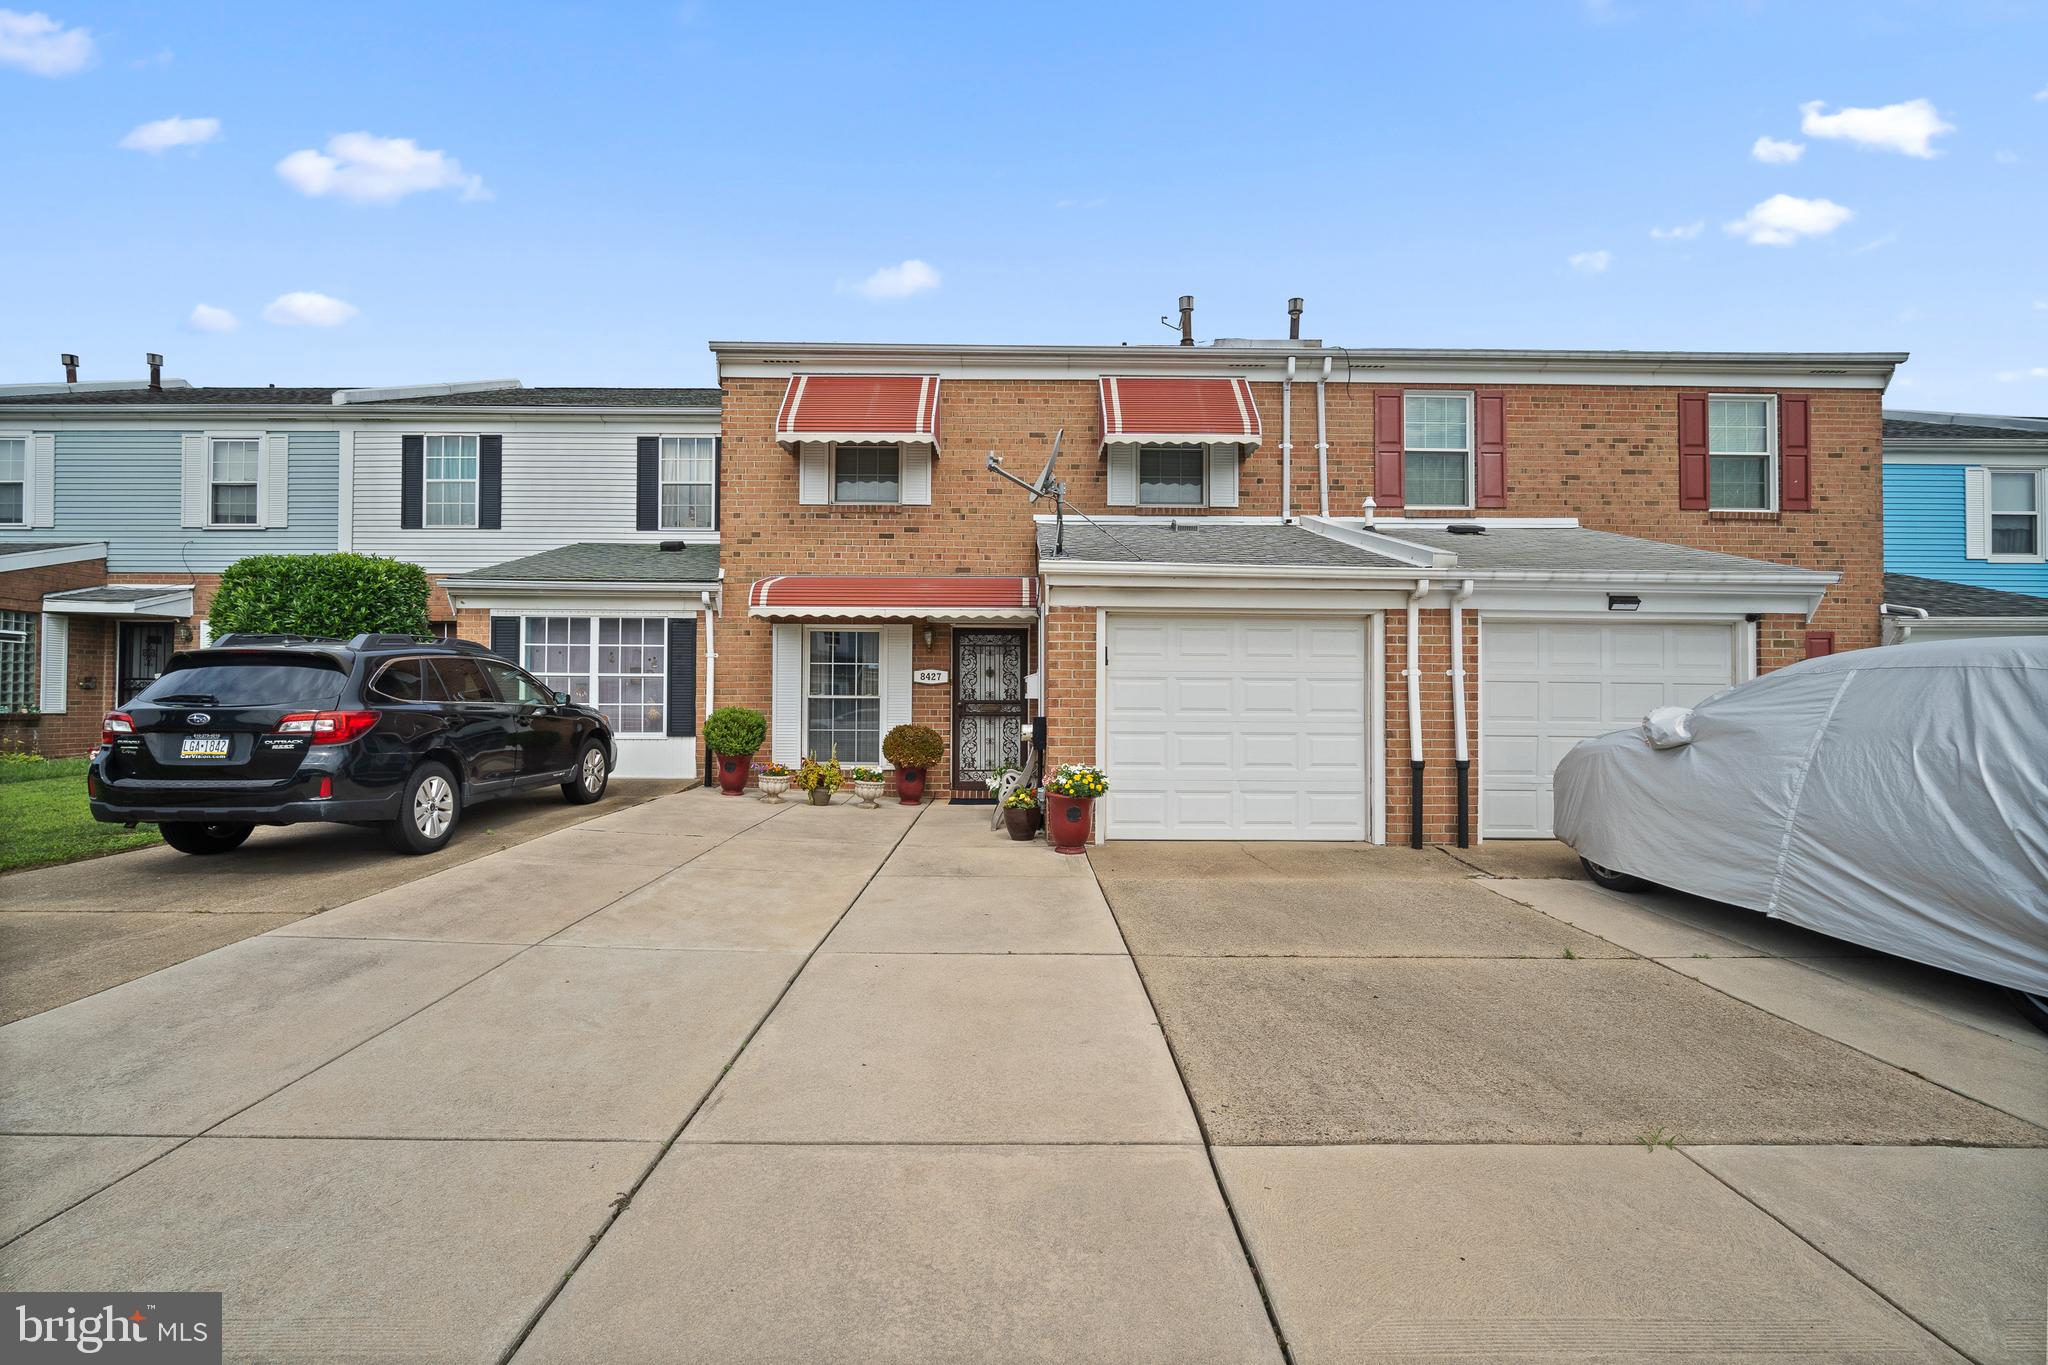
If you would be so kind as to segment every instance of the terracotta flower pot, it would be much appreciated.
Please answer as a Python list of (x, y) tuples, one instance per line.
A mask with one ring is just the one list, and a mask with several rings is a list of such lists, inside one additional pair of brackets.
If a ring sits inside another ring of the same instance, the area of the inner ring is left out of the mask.
[(1048, 837), (1056, 852), (1067, 854), (1080, 854), (1084, 852), (1091, 830), (1092, 797), (1070, 797), (1048, 792), (1046, 815)]
[(1033, 840), (1036, 830), (1036, 809), (1021, 807), (1006, 807), (1003, 812), (1004, 823), (1011, 838), (1016, 841), (1024, 842)]
[(739, 796), (744, 793), (750, 776), (752, 755), (729, 755), (719, 754), (716, 758), (719, 786), (722, 794), (729, 796)]
[(924, 795), (926, 772), (924, 768), (903, 767), (896, 770), (896, 780), (900, 804), (909, 805), (916, 805), (920, 803)]

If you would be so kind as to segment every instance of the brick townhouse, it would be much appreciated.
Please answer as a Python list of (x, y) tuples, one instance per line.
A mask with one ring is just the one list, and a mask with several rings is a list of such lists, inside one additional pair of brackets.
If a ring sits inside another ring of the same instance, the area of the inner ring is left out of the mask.
[[(1881, 568), (1881, 398), (1900, 355), (1350, 349), (1303, 341), (1191, 343), (1161, 346), (947, 346), (713, 342), (724, 398), (716, 700), (764, 710), (778, 760), (835, 750), (843, 761), (879, 763), (879, 735), (911, 719), (947, 736), (948, 758), (932, 778), (940, 794), (981, 795), (990, 767), (1015, 756), (1020, 725), (1043, 716), (1050, 759), (1105, 763), (1112, 778), (1097, 837), (1433, 840), (1547, 836), (1552, 768), (1570, 744), (1815, 653), (1877, 645)], [(988, 471), (987, 454), (1034, 482), (1057, 434), (1067, 503), (1061, 547), (1051, 505)]]

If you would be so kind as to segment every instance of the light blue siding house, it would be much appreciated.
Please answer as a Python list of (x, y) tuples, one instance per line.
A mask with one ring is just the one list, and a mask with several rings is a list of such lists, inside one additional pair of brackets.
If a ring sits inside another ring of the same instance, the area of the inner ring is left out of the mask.
[[(2048, 419), (1975, 417), (1968, 414), (1887, 412), (1884, 421), (1884, 558), (1887, 577), (1886, 640), (2048, 631)], [(1944, 591), (1943, 585), (1978, 591)]]

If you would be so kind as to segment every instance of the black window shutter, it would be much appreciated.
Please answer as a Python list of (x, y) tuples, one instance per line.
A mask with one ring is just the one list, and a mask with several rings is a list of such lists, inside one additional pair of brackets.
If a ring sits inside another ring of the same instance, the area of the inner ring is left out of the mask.
[(402, 470), (401, 525), (403, 529), (421, 529), (423, 525), (424, 478), (424, 437), (419, 435), (404, 435), (402, 439)]
[(480, 529), (501, 529), (502, 482), (502, 435), (484, 435), (479, 438), (478, 525)]
[(517, 616), (493, 614), (490, 622), (491, 652), (516, 665), (520, 665), (521, 619)]
[(636, 526), (638, 530), (649, 531), (659, 530), (659, 438), (650, 436), (637, 437), (636, 488)]
[(694, 616), (668, 619), (668, 703), (667, 734), (671, 737), (693, 737), (696, 733), (696, 713), (697, 709), (695, 667), (697, 621)]
[(719, 530), (722, 498), (722, 436), (714, 437), (713, 496), (713, 522), (712, 529)]

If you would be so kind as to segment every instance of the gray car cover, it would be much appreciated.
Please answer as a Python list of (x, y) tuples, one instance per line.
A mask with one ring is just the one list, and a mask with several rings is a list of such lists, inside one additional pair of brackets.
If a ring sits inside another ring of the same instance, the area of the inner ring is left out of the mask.
[(1555, 773), (1555, 835), (1595, 863), (1654, 883), (1759, 911), (1818, 932), (2003, 986), (2048, 995), (2048, 636), (1921, 643), (1851, 651), (1790, 666), (1709, 697), (1686, 717), (1658, 716), (1656, 748), (1643, 727), (1583, 741), (1564, 757)]

